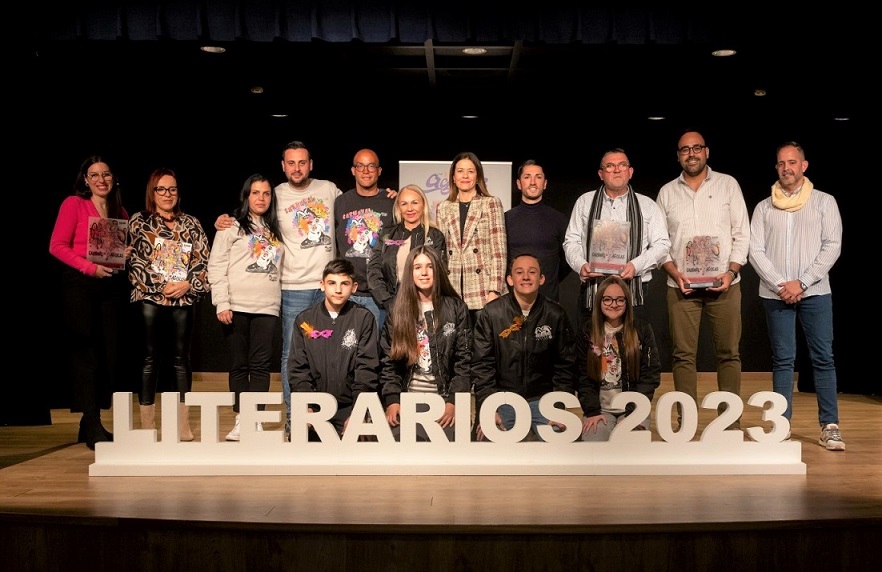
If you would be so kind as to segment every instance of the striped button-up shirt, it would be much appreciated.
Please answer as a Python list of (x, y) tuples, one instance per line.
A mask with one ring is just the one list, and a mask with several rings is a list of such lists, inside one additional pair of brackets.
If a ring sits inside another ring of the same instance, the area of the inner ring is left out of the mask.
[(838, 204), (832, 195), (813, 189), (810, 197), (802, 208), (794, 212), (788, 212), (774, 207), (770, 197), (759, 203), (754, 211), (751, 224), (750, 261), (760, 278), (759, 297), (778, 300), (779, 283), (800, 279), (807, 287), (804, 297), (831, 293), (829, 272), (841, 253), (842, 223)]

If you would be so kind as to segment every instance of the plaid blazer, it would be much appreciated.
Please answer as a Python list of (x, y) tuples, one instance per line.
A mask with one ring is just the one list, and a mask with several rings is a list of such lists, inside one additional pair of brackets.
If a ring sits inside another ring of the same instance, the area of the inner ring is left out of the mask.
[(487, 292), (494, 290), (502, 294), (507, 291), (505, 279), (507, 255), (506, 248), (507, 242), (503, 207), (499, 197), (476, 195), (470, 205), (463, 233), (460, 233), (459, 202), (444, 201), (438, 204), (436, 210), (436, 222), (444, 234), (447, 248), (448, 272), (452, 284), (471, 310), (482, 309)]

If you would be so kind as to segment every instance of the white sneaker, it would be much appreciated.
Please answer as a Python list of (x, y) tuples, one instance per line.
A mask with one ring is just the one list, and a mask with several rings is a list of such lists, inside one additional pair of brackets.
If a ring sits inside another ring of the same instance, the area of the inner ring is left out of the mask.
[(827, 450), (836, 451), (844, 451), (846, 447), (841, 437), (840, 431), (837, 424), (829, 423), (822, 428), (819, 440), (819, 444), (826, 447)]
[(237, 413), (235, 420), (235, 424), (232, 430), (226, 435), (225, 440), (228, 441), (240, 441), (240, 417)]

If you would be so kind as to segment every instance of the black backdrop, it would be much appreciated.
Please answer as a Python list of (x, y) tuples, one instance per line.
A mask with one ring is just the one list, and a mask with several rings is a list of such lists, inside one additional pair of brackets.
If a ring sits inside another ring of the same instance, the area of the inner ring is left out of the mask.
[[(566, 92), (540, 84), (516, 86), (516, 90), (424, 93), (411, 97), (394, 84), (375, 85), (330, 61), (315, 62), (301, 74), (301, 61), (278, 67), (295, 110), (287, 119), (275, 119), (245, 111), (237, 100), (205, 98), (205, 68), (179, 66), (154, 53), (129, 59), (131, 46), (212, 39), (237, 42), (266, 42), (267, 49), (282, 48), (285, 42), (458, 41), (625, 44), (687, 44), (702, 49), (714, 39), (732, 37), (761, 60), (767, 45), (748, 47), (748, 37), (774, 38), (778, 22), (763, 15), (736, 14), (720, 19), (697, 11), (583, 10), (554, 12), (546, 2), (543, 12), (509, 12), (501, 19), (448, 3), (437, 9), (394, 11), (394, 2), (355, 3), (301, 3), (310, 15), (292, 19), (289, 3), (189, 2), (141, 4), (142, 10), (124, 9), (124, 3), (83, 2), (53, 11), (28, 4), (39, 11), (38, 25), (24, 27), (25, 41), (12, 51), (7, 118), (10, 211), (34, 218), (39, 264), (19, 264), (6, 275), (22, 325), (12, 345), (14, 359), (37, 369), (36, 379), (15, 384), (36, 407), (66, 405), (68, 388), (59, 325), (59, 263), (48, 254), (48, 239), (60, 202), (69, 194), (80, 160), (95, 152), (109, 155), (123, 183), (125, 205), (131, 213), (142, 207), (147, 174), (156, 166), (169, 165), (179, 172), (183, 208), (201, 220), (212, 238), (214, 218), (233, 207), (242, 181), (258, 170), (281, 182), (280, 149), (292, 138), (307, 142), (315, 159), (314, 177), (331, 179), (345, 190), (352, 186), (349, 167), (354, 151), (366, 146), (377, 150), (384, 168), (380, 184), (398, 188), (398, 160), (447, 160), (461, 150), (472, 150), (485, 161), (542, 160), (550, 182), (545, 200), (568, 214), (577, 197), (597, 185), (597, 162), (606, 148), (625, 147), (635, 168), (635, 189), (654, 198), (661, 186), (680, 172), (674, 149), (679, 129), (689, 125), (702, 131), (710, 148), (711, 168), (736, 176), (742, 187), (750, 210), (767, 195), (774, 178), (775, 147), (791, 138), (805, 145), (810, 163), (808, 175), (818, 188), (837, 196), (845, 227), (844, 251), (832, 274), (835, 301), (835, 350), (841, 392), (879, 394), (876, 378), (859, 366), (872, 351), (866, 329), (875, 295), (871, 287), (859, 300), (853, 286), (871, 284), (860, 243), (873, 232), (872, 156), (867, 158), (868, 118), (857, 112), (849, 122), (835, 122), (814, 110), (834, 97), (862, 101), (847, 77), (800, 66), (806, 45), (850, 55), (845, 28), (821, 42), (806, 41), (785, 60), (778, 61), (781, 39), (768, 48), (767, 74), (787, 78), (799, 95), (771, 101), (766, 110), (696, 96), (694, 85), (726, 80), (702, 75), (688, 56), (657, 76), (636, 76), (616, 67), (582, 69), (578, 90)], [(743, 371), (771, 370), (765, 322), (756, 292), (758, 280), (748, 264), (743, 273)], [(226, 370), (220, 329), (208, 300), (199, 305), (192, 364), (197, 372)], [(648, 302), (666, 370), (670, 371), (670, 340), (667, 332), (663, 275), (656, 273)], [(473, 121), (450, 116), (447, 106), (452, 100), (489, 99), (495, 112)], [(667, 122), (649, 122), (632, 108), (659, 98), (682, 104)], [(702, 334), (699, 370), (714, 370), (707, 332)], [(130, 374), (121, 390), (137, 390), (137, 349), (132, 350)], [(564, 302), (574, 309), (575, 275), (563, 283)], [(340, 76), (327, 90), (311, 79), (320, 67), (323, 80)], [(138, 324), (133, 319), (127, 336), (137, 348)], [(68, 56), (47, 60), (42, 54), (62, 51)], [(349, 6), (344, 18), (333, 7)], [(4, 410), (16, 407), (4, 398)]]

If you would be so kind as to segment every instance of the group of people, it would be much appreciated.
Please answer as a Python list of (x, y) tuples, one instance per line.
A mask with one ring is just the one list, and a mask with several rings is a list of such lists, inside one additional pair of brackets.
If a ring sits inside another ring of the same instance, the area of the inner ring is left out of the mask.
[[(804, 173), (808, 165), (802, 147), (792, 141), (778, 148), (778, 182), (750, 219), (737, 181), (708, 167), (709, 149), (700, 133), (687, 130), (676, 145), (682, 174), (659, 190), (657, 201), (636, 192), (630, 183), (634, 170), (622, 148), (604, 153), (598, 170), (601, 186), (579, 197), (569, 217), (542, 202), (547, 183), (542, 165), (531, 159), (519, 166), (516, 182), (522, 203), (504, 213), (501, 200), (488, 192), (481, 161), (471, 151), (455, 155), (449, 170), (450, 193), (431, 218), (427, 196), (418, 185), (380, 190), (381, 164), (374, 150), (361, 149), (353, 157), (354, 188), (344, 193), (331, 181), (312, 178), (313, 160), (305, 144), (294, 140), (283, 148), (281, 166), (287, 180), (273, 188), (267, 177), (256, 173), (245, 181), (235, 213), (218, 217), (212, 247), (197, 219), (181, 212), (176, 173), (163, 167), (150, 174), (144, 210), (127, 218), (110, 165), (100, 156), (89, 157), (78, 172), (74, 195), (63, 201), (49, 250), (65, 264), (65, 311), (71, 333), (75, 396), (71, 410), (83, 412), (79, 440), (90, 446), (113, 437), (99, 421), (115, 376), (119, 320), (124, 299), (140, 304), (145, 328), (145, 354), (139, 398), (142, 428), (155, 428), (154, 402), (160, 365), (170, 364), (181, 399), (192, 387), (189, 354), (195, 301), (210, 294), (227, 346), (236, 421), (226, 440), (240, 440), (240, 394), (269, 390), (274, 333), (281, 320), (285, 433), (290, 435), (291, 391), (331, 393), (339, 406), (331, 422), (342, 435), (359, 393), (378, 392), (394, 434), (399, 426), (402, 391), (440, 393), (446, 405), (437, 422), (452, 440), (456, 393), (472, 392), (479, 412), (488, 396), (500, 391), (518, 393), (530, 404), (532, 435), (541, 439), (540, 426), (565, 429), (541, 415), (538, 399), (554, 390), (577, 394), (583, 415), (582, 440), (604, 441), (629, 408), (612, 407), (616, 394), (636, 390), (652, 400), (662, 374), (654, 332), (643, 311), (646, 285), (657, 267), (666, 270), (675, 388), (697, 398), (696, 359), (700, 321), (706, 315), (712, 329), (720, 389), (740, 394), (740, 270), (750, 257), (760, 277), (772, 348), (774, 390), (786, 396), (790, 419), (795, 351), (795, 320), (798, 315), (809, 344), (818, 394), (821, 444), (832, 450), (845, 449), (838, 427), (829, 271), (840, 252), (841, 222), (834, 197), (813, 188)], [(88, 257), (88, 225), (91, 217), (128, 220), (125, 270), (103, 266)], [(592, 235), (598, 221), (618, 221), (627, 232), (621, 264), (611, 271), (591, 264)], [(713, 236), (718, 266), (707, 287), (695, 287), (683, 269), (682, 247), (695, 237)], [(559, 301), (559, 283), (571, 267), (581, 280), (576, 329)], [(515, 427), (514, 408), (502, 404), (491, 417), (500, 431)], [(180, 439), (193, 440), (184, 403), (179, 404)], [(476, 414), (472, 435), (477, 440), (487, 438)]]

